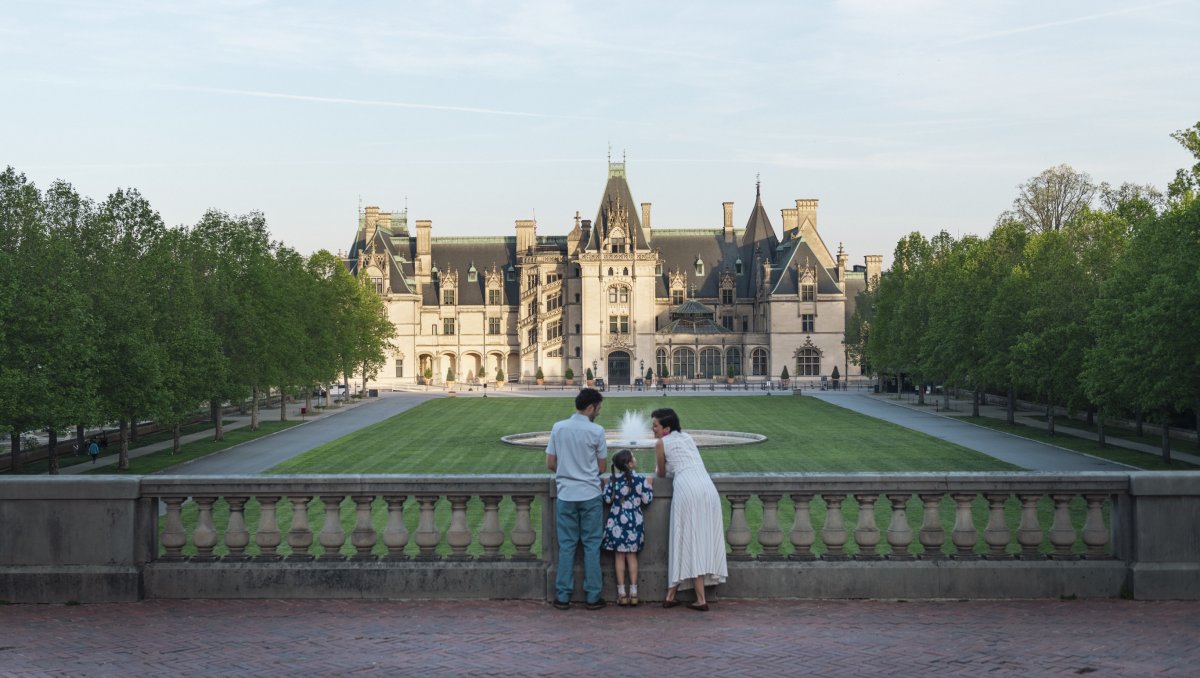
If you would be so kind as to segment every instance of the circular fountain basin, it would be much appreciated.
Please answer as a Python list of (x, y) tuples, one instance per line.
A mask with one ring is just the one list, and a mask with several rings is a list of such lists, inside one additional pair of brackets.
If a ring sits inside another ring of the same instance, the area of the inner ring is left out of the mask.
[[(690, 429), (686, 431), (700, 448), (726, 447), (758, 443), (767, 440), (766, 436), (758, 434), (733, 431)], [(507, 444), (524, 447), (545, 449), (549, 441), (550, 431), (542, 431), (513, 434), (501, 437), (501, 441)], [(652, 437), (641, 439), (624, 439), (616, 432), (609, 432), (606, 437), (608, 447), (612, 450), (623, 448), (642, 449), (652, 449), (655, 445), (656, 439)]]

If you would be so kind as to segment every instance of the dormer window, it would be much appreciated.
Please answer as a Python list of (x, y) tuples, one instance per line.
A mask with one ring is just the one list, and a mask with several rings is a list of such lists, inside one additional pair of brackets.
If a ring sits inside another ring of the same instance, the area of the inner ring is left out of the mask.
[(696, 275), (704, 275), (704, 264), (701, 258), (698, 256), (694, 263), (694, 269)]
[(443, 305), (455, 305), (456, 296), (455, 291), (451, 289), (446, 289), (448, 290), (443, 290)]
[(743, 264), (742, 259), (738, 258), (735, 263), (735, 270), (737, 275), (743, 275)]
[(611, 239), (611, 253), (621, 254), (625, 253), (626, 247), (624, 237), (615, 237)]
[(506, 281), (510, 282), (515, 280), (515, 270), (510, 263), (510, 266), (506, 270)]
[(468, 271), (468, 282), (477, 282), (478, 276), (477, 269), (472, 264)]

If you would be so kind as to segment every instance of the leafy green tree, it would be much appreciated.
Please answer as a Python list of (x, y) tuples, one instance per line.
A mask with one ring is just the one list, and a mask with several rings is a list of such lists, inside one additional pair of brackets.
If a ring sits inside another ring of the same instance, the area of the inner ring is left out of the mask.
[(1176, 177), (1168, 184), (1168, 195), (1173, 205), (1184, 206), (1200, 194), (1200, 121), (1191, 127), (1176, 131), (1171, 136), (1191, 153), (1196, 163), (1190, 168), (1177, 170)]

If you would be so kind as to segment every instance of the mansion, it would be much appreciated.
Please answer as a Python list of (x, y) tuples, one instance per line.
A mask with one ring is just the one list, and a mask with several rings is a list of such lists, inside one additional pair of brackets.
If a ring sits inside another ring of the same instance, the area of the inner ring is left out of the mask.
[(428, 374), (439, 385), (450, 375), (459, 382), (494, 381), (502, 370), (504, 380), (532, 383), (540, 370), (548, 382), (562, 381), (569, 369), (582, 382), (588, 369), (611, 385), (629, 384), (653, 370), (653, 379), (724, 380), (728, 373), (752, 380), (779, 378), (784, 367), (798, 380), (859, 376), (859, 367), (848, 362), (842, 340), (857, 295), (880, 270), (882, 256), (870, 255), (852, 269), (842, 248), (832, 255), (817, 231), (817, 199), (801, 199), (781, 211), (782, 232), (777, 235), (756, 187), (755, 201), (744, 227), (735, 229), (733, 202), (724, 202), (722, 228), (652, 229), (650, 203), (635, 204), (625, 174), (625, 163), (609, 162), (607, 182), (594, 221), (578, 218), (567, 235), (539, 235), (534, 220), (516, 220), (514, 236), (432, 237), (432, 221), (418, 219), (412, 232), (405, 213), (387, 213), (374, 206), (363, 209), (346, 263), (354, 274), (373, 283), (398, 331), (387, 363), (373, 380), (383, 388), (418, 384)]

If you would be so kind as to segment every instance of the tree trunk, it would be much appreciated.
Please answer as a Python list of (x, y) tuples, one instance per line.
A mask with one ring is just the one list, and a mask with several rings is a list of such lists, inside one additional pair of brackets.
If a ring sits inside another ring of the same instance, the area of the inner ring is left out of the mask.
[(129, 442), (136, 442), (138, 439), (138, 433), (137, 418), (132, 412), (129, 417), (129, 422), (130, 426), (129, 433)]
[(917, 405), (922, 406), (925, 404), (925, 398), (924, 400), (925, 390), (925, 383), (921, 383), (917, 384), (918, 396)]
[(182, 427), (180, 422), (176, 422), (173, 427), (173, 439), (172, 454), (177, 454), (180, 452), (181, 444), (181, 429)]
[(1143, 426), (1144, 417), (1141, 409), (1136, 411), (1135, 420), (1135, 427), (1136, 435), (1140, 437), (1144, 435)]
[(1104, 448), (1106, 447), (1106, 438), (1104, 424), (1104, 410), (1102, 407), (1098, 409), (1096, 421), (1099, 447)]
[(948, 387), (944, 387), (943, 392), (943, 410), (950, 410), (950, 391)]
[(1008, 390), (1008, 395), (1006, 409), (1006, 422), (1010, 425), (1015, 425), (1015, 387), (1010, 383)]
[(129, 445), (129, 420), (123, 417), (119, 419), (119, 453), (118, 470), (128, 470), (129, 466), (129, 459), (128, 455)]
[(251, 418), (250, 431), (257, 431), (259, 427), (258, 416), (259, 418), (259, 390), (257, 385), (253, 385), (252, 389)]
[(48, 475), (59, 475), (59, 462), (57, 454), (57, 432), (53, 427), (49, 427), (48, 442)]
[(305, 402), (305, 411), (311, 413), (313, 412), (312, 397), (312, 392), (311, 388), (306, 389)]
[(1170, 429), (1168, 422), (1164, 419), (1161, 428), (1161, 444), (1162, 456), (1165, 463), (1170, 464), (1171, 462), (1171, 454), (1169, 433)]
[(977, 385), (972, 394), (972, 416), (976, 418), (980, 416), (980, 402), (982, 397), (981, 388)]
[(1094, 406), (1089, 404), (1087, 409), (1086, 416), (1086, 423), (1090, 428), (1094, 423), (1094, 418), (1095, 410)]
[(223, 441), (223, 410), (218, 400), (216, 405), (212, 405), (212, 418), (214, 425), (214, 441)]
[(282, 388), (280, 390), (280, 421), (283, 422), (287, 421), (287, 415), (286, 411), (287, 401), (287, 397)]
[(76, 446), (77, 454), (85, 454), (85, 428), (83, 424), (76, 424)]
[(21, 432), (14, 430), (10, 435), (10, 473), (15, 474), (20, 472), (21, 468), (21, 445), (22, 441)]
[(1053, 437), (1055, 434), (1055, 410), (1052, 399), (1048, 397), (1047, 410), (1048, 434)]

